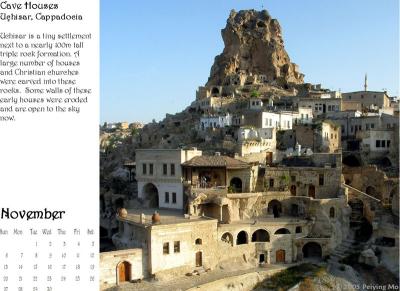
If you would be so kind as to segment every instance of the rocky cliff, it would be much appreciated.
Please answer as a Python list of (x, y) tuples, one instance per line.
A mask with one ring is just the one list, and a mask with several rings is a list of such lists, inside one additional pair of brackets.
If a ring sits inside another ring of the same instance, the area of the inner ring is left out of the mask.
[(296, 64), (290, 62), (290, 58), (284, 48), (283, 39), (281, 33), (281, 27), (276, 19), (272, 19), (267, 11), (244, 10), (237, 12), (232, 10), (227, 21), (226, 27), (221, 31), (225, 47), (223, 52), (215, 58), (207, 84), (207, 86), (220, 85), (228, 85), (231, 81), (233, 76), (246, 78), (250, 76), (259, 75), (264, 75), (264, 83), (274, 84), (285, 87), (291, 84), (302, 84), (304, 75), (299, 72)]

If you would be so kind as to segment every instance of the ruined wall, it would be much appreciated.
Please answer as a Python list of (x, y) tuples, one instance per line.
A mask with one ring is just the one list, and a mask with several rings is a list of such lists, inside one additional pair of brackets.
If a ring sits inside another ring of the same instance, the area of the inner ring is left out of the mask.
[[(305, 167), (286, 167), (284, 168), (270, 167), (266, 169), (265, 178), (265, 182), (267, 189), (289, 189), (294, 196), (312, 196), (315, 192), (315, 198), (319, 199), (326, 198), (337, 198), (340, 192), (341, 179), (340, 168), (327, 168)], [(273, 183), (269, 182), (273, 180)]]
[(343, 169), (343, 175), (347, 184), (380, 200), (382, 200), (383, 204), (391, 204), (393, 195), (398, 189), (398, 179), (394, 178), (388, 178), (384, 172), (380, 170), (374, 165), (369, 165), (362, 167), (347, 167)]
[(118, 228), (118, 232), (112, 237), (113, 243), (118, 249), (139, 248), (145, 247), (147, 245), (148, 229), (143, 225), (132, 223), (126, 221), (120, 220), (118, 222), (119, 226)]

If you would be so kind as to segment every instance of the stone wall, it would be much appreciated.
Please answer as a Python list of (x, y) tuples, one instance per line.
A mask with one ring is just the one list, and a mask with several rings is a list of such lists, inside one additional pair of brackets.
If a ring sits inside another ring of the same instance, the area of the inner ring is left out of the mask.
[(119, 267), (121, 263), (127, 262), (130, 266), (130, 280), (135, 280), (144, 278), (148, 276), (147, 269), (147, 262), (146, 260), (147, 252), (137, 248), (135, 249), (130, 249), (110, 252), (100, 253), (100, 285), (106, 284), (110, 285), (119, 284)]
[(266, 170), (264, 183), (269, 191), (282, 188), (289, 189), (293, 196), (312, 196), (315, 192), (315, 198), (319, 199), (326, 198), (337, 198), (340, 192), (341, 178), (340, 168), (328, 168), (306, 167), (268, 167)]
[[(177, 224), (155, 225), (151, 226), (151, 238), (149, 242), (150, 257), (149, 258), (150, 262), (149, 269), (150, 273), (164, 278), (167, 275), (172, 277), (176, 274), (182, 274), (193, 271), (196, 267), (196, 253), (201, 251), (202, 265), (206, 268), (213, 268), (217, 263), (216, 259), (217, 245), (217, 220), (210, 220), (200, 221), (196, 221)], [(168, 243), (168, 254), (164, 253), (164, 243)], [(174, 246), (175, 242), (179, 242), (179, 252)], [(199, 239), (201, 240), (201, 244), (197, 240)]]

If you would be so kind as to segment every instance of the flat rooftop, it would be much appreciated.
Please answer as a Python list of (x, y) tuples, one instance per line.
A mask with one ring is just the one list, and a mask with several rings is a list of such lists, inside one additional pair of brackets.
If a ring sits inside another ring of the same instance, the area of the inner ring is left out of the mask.
[(250, 219), (235, 221), (233, 221), (229, 224), (219, 224), (218, 227), (222, 228), (227, 227), (227, 228), (232, 226), (239, 225), (265, 225), (266, 223), (269, 225), (280, 225), (285, 226), (283, 225), (298, 224), (305, 224), (309, 221), (305, 219), (300, 217), (287, 216), (283, 216), (278, 218), (268, 217), (259, 217)]
[[(126, 218), (118, 218), (122, 221), (126, 221), (144, 225), (144, 226), (148, 226), (152, 225), (152, 215), (157, 211), (160, 216), (160, 225), (173, 224), (184, 223), (188, 223), (196, 221), (203, 221), (212, 220), (213, 218), (202, 217), (194, 216), (185, 216), (182, 210), (164, 209), (157, 209), (151, 208), (147, 209), (137, 208), (127, 209), (128, 214)], [(141, 223), (140, 217), (143, 213), (145, 216), (144, 223)]]

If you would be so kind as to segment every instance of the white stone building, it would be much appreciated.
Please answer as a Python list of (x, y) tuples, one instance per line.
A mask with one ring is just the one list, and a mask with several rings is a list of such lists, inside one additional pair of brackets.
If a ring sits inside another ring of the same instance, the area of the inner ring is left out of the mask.
[(202, 152), (196, 149), (188, 150), (176, 149), (172, 150), (168, 149), (138, 149), (136, 152), (136, 178), (138, 185), (138, 197), (146, 201), (149, 207), (154, 208), (162, 208), (183, 209), (183, 192), (181, 164), (194, 157), (202, 154)]
[(232, 117), (233, 116), (228, 113), (225, 115), (213, 115), (201, 117), (199, 127), (200, 130), (205, 130), (209, 128), (221, 128), (232, 125)]
[(293, 113), (293, 123), (296, 124), (312, 124), (313, 120), (313, 112), (312, 108), (304, 107), (299, 107), (297, 111)]
[(262, 112), (262, 128), (274, 128), (282, 130), (292, 129), (293, 121), (293, 112)]

